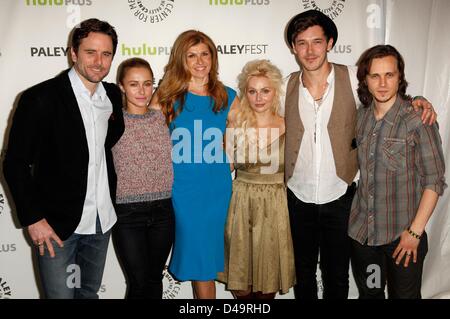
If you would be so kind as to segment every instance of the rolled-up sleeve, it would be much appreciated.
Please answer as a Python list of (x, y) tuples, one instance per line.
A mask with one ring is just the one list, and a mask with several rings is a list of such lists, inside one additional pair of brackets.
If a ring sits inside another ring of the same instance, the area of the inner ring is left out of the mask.
[(416, 130), (417, 135), (416, 156), (416, 166), (421, 179), (421, 184), (423, 189), (429, 189), (435, 192), (439, 195), (442, 195), (444, 190), (448, 186), (445, 182), (445, 162), (442, 149), (442, 143), (437, 123), (436, 123), (431, 126), (427, 125), (422, 125)]

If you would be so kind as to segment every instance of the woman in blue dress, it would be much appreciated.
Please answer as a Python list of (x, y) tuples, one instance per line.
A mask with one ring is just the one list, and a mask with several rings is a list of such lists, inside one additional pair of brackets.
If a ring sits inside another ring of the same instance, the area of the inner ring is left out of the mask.
[(216, 297), (215, 281), (217, 273), (224, 271), (224, 232), (228, 207), (231, 195), (231, 178), (230, 169), (223, 146), (227, 118), (232, 117), (239, 103), (235, 90), (223, 85), (218, 78), (218, 56), (215, 44), (209, 37), (200, 31), (188, 30), (179, 35), (173, 46), (163, 79), (153, 98), (152, 104), (161, 108), (165, 115), (170, 128), (173, 146), (172, 155), (174, 178), (172, 197), (175, 214), (175, 241), (169, 268), (174, 277), (181, 281), (192, 280), (195, 297), (201, 299), (206, 298), (211, 299)]

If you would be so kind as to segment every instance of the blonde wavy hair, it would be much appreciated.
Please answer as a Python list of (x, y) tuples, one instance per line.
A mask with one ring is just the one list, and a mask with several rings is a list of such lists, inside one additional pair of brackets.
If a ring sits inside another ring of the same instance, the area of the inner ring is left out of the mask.
[[(185, 95), (188, 91), (189, 82), (192, 76), (187, 67), (187, 50), (193, 46), (203, 43), (208, 46), (211, 56), (211, 69), (209, 74), (208, 89), (209, 96), (213, 98), (213, 111), (217, 113), (228, 106), (228, 96), (225, 87), (218, 77), (218, 56), (216, 47), (212, 39), (202, 32), (194, 30), (189, 30), (180, 34), (177, 38), (172, 48), (168, 63), (164, 69), (165, 74), (155, 94), (163, 112), (165, 114), (167, 123), (170, 123), (182, 112), (185, 101)], [(174, 105), (178, 100), (180, 104), (176, 111)]]
[(256, 118), (247, 98), (247, 92), (249, 80), (253, 77), (264, 77), (269, 79), (272, 87), (275, 91), (275, 95), (272, 104), (270, 108), (273, 114), (277, 116), (280, 106), (280, 99), (283, 93), (282, 90), (282, 85), (283, 81), (282, 74), (278, 67), (277, 67), (268, 60), (263, 59), (261, 60), (254, 60), (246, 63), (238, 77), (238, 84), (241, 106), (236, 113), (234, 124), (234, 127), (243, 129), (238, 131), (237, 138), (236, 147), (240, 149), (247, 149), (249, 144), (257, 143), (256, 129)]
[(254, 60), (246, 63), (238, 77), (239, 98), (241, 102), (241, 106), (236, 114), (235, 125), (236, 127), (240, 127), (245, 129), (256, 127), (256, 119), (253, 111), (249, 103), (247, 96), (248, 83), (251, 77), (264, 77), (268, 79), (275, 91), (275, 96), (271, 108), (272, 114), (278, 114), (280, 106), (280, 100), (282, 93), (282, 86), (283, 80), (281, 71), (273, 64), (268, 60), (262, 59), (264, 60)]

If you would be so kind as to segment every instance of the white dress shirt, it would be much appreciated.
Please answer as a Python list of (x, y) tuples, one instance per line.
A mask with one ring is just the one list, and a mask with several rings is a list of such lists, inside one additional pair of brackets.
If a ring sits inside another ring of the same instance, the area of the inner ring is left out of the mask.
[[(324, 204), (335, 200), (342, 196), (346, 192), (348, 185), (341, 179), (337, 175), (331, 143), (328, 132), (327, 126), (330, 119), (334, 98), (334, 89), (335, 75), (333, 66), (327, 80), (328, 85), (320, 104), (316, 102), (302, 82), (302, 76), (300, 73), (299, 102), (299, 114), (305, 129), (293, 174), (287, 183), (288, 188), (295, 194), (297, 198), (304, 202), (318, 204)], [(357, 93), (357, 79), (356, 75), (357, 67), (348, 67), (350, 80), (353, 93), (357, 107), (360, 104)], [(282, 112), (284, 115), (284, 98), (282, 98)], [(287, 80), (284, 89), (286, 93)]]
[(84, 85), (73, 67), (69, 72), (69, 78), (79, 106), (82, 117), (85, 130), (89, 153), (88, 171), (87, 190), (81, 220), (75, 231), (78, 234), (96, 234), (96, 218), (98, 214), (103, 234), (107, 232), (115, 223), (117, 219), (110, 195), (104, 145), (107, 133), (108, 125), (108, 120), (112, 112), (112, 104), (107, 95), (103, 85), (100, 81), (92, 97), (89, 90)]

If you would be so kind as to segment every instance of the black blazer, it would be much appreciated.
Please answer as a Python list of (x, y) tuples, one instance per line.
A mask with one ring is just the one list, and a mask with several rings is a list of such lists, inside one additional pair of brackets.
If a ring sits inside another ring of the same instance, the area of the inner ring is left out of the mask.
[[(38, 84), (23, 92), (19, 100), (10, 132), (8, 148), (3, 165), (5, 178), (8, 184), (16, 206), (18, 218), (22, 226), (27, 226), (45, 218), (60, 238), (64, 241), (73, 233), (80, 222), (87, 188), (88, 161), (89, 157), (88, 148), (82, 117), (66, 70), (54, 78)], [(113, 113), (109, 119), (107, 136), (105, 146), (109, 180), (112, 200), (115, 200), (116, 179), (110, 148), (117, 142), (124, 130), (121, 91), (113, 84), (102, 82), (113, 105)]]

